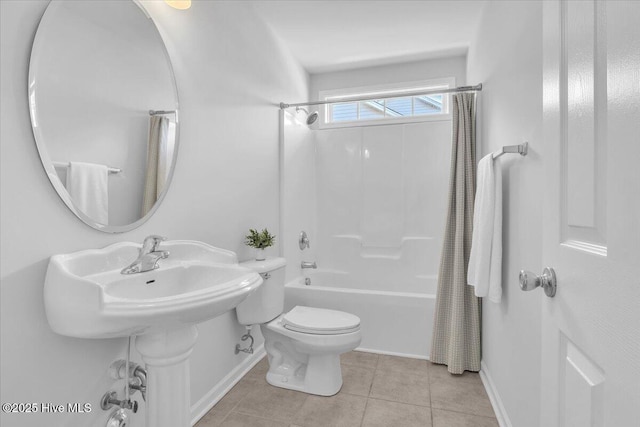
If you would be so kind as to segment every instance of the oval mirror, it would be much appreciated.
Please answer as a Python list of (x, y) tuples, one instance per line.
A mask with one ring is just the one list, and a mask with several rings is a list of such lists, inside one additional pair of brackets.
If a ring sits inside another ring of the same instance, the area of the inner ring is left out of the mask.
[(29, 104), (33, 131), (40, 158), (53, 186), (67, 206), (86, 224), (105, 232), (124, 232), (139, 226), (155, 211), (164, 196), (171, 180), (178, 150), (178, 100), (175, 79), (167, 51), (157, 28), (143, 8), (134, 1), (77, 1), (53, 0), (47, 8), (40, 23), (33, 43), (29, 72)]

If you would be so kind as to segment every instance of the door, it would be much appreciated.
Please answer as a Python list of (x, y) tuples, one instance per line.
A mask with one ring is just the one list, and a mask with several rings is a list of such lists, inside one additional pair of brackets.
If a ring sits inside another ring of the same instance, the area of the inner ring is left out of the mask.
[(542, 309), (542, 374), (541, 427), (584, 427), (589, 426), (640, 427), (640, 1), (559, 1), (543, 2), (544, 45), (543, 79), (544, 93), (544, 217), (543, 262), (556, 270), (558, 286), (555, 298), (544, 298)]

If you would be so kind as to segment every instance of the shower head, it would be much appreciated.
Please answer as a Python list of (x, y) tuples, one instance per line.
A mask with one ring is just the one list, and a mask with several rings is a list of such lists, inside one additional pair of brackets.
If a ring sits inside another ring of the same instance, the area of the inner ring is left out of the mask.
[(319, 117), (318, 112), (312, 112), (308, 117), (306, 121), (307, 125), (310, 125), (316, 122), (318, 118)]
[(300, 110), (304, 111), (307, 115), (306, 124), (310, 125), (316, 122), (318, 118), (318, 112), (314, 112), (310, 114), (305, 108), (300, 107), (296, 107), (296, 112), (300, 111)]

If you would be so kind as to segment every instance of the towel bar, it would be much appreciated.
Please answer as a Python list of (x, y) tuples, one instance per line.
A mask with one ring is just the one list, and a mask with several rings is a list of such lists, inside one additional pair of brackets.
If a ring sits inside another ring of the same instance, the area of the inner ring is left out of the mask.
[(523, 142), (525, 143), (517, 145), (504, 146), (498, 151), (492, 154), (494, 160), (504, 154), (511, 153), (518, 153), (523, 156), (526, 156), (528, 152), (528, 142)]
[[(53, 163), (54, 167), (67, 168), (71, 167), (70, 166), (70, 162), (63, 162), (55, 161), (51, 163)], [(122, 172), (123, 171), (119, 168), (118, 168), (107, 166), (109, 175), (110, 174), (117, 174)]]

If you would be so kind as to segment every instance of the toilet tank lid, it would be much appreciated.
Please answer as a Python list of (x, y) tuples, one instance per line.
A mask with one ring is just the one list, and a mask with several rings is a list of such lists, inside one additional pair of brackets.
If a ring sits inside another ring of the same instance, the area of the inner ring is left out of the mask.
[(267, 257), (266, 259), (261, 261), (253, 260), (242, 262), (239, 264), (242, 266), (250, 269), (258, 273), (262, 273), (271, 272), (281, 268), (286, 265), (286, 259), (281, 257)]

